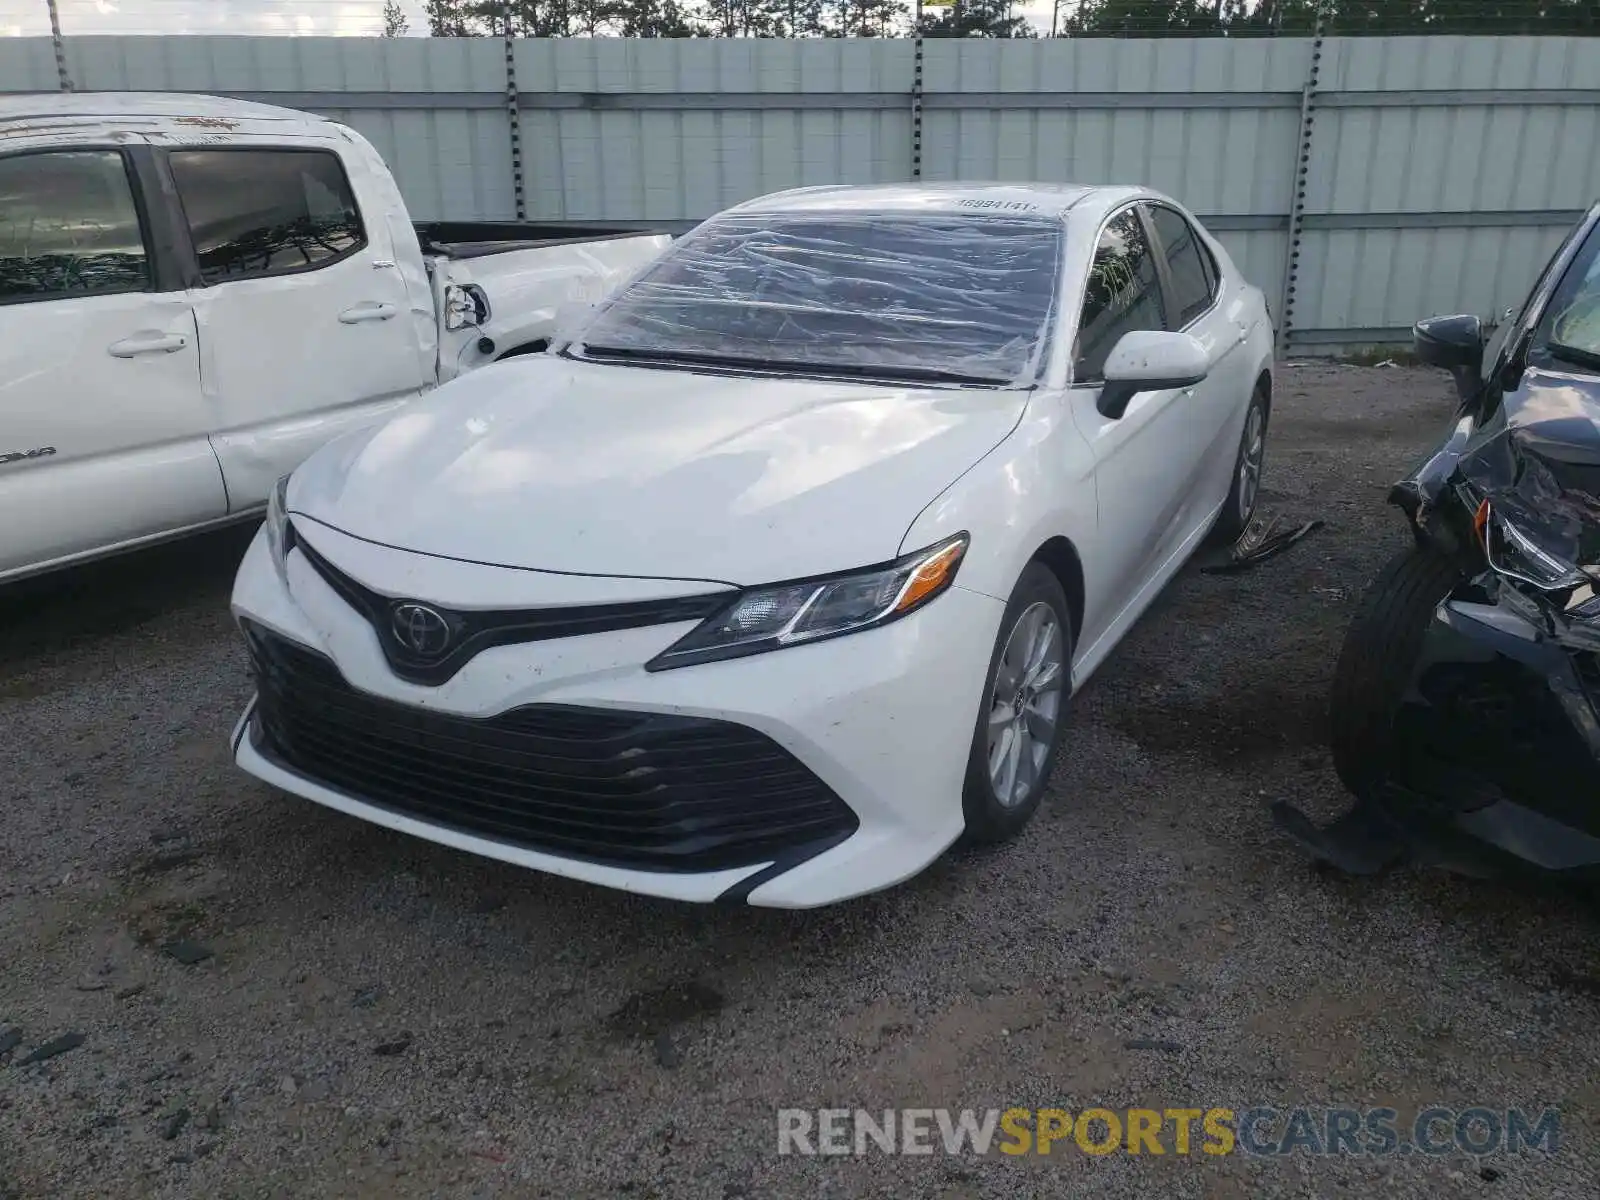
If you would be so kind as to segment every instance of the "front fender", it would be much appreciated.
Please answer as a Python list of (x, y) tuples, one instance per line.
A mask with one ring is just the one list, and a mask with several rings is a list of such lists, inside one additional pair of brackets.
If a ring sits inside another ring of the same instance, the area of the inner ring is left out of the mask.
[(1459, 503), (1448, 488), (1433, 490), (1409, 476), (1392, 486), (1386, 500), (1404, 514), (1413, 537), (1419, 546), (1429, 546), (1450, 557), (1467, 553), (1471, 547), (1463, 528), (1470, 528), (1470, 514), (1458, 513)]
[(1456, 523), (1444, 518), (1456, 501), (1451, 483), (1476, 429), (1476, 422), (1470, 414), (1462, 414), (1445, 440), (1411, 471), (1391, 486), (1385, 499), (1405, 515), (1414, 537), (1421, 544), (1430, 544), (1448, 554), (1455, 554), (1465, 549)]
[[(956, 584), (1003, 601), (1008, 600), (1025, 566), (1053, 537), (1070, 540), (1084, 572), (1086, 610), (1104, 600), (1095, 593), (1098, 520), (1093, 454), (1071, 418), (1066, 393), (1035, 392), (1014, 432), (928, 504), (908, 530), (901, 548), (903, 553), (963, 530), (970, 532), (971, 542)], [(1076, 614), (1087, 626), (1089, 611)]]

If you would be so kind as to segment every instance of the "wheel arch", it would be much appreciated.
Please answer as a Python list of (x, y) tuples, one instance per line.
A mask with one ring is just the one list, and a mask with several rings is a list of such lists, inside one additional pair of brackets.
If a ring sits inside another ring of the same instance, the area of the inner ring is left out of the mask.
[(1266, 427), (1270, 428), (1271, 423), (1274, 383), (1272, 367), (1269, 362), (1261, 367), (1254, 384), (1254, 388), (1262, 392), (1264, 400), (1263, 408)]
[(549, 348), (552, 340), (548, 337), (540, 337), (517, 345), (497, 355), (494, 361), (503, 361), (510, 358), (541, 354)]
[(1075, 545), (1065, 536), (1058, 535), (1050, 538), (1036, 549), (1029, 562), (1039, 562), (1055, 575), (1067, 597), (1074, 641), (1076, 643), (1082, 631), (1085, 596), (1085, 583), (1081, 558)]

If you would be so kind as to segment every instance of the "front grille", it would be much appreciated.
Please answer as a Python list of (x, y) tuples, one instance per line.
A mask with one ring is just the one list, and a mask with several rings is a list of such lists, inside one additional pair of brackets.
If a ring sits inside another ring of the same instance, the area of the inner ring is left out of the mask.
[(367, 695), (351, 687), (330, 660), (249, 623), (245, 626), (258, 690), (257, 745), (268, 757), (294, 772), (358, 799), (435, 824), (525, 848), (612, 865), (663, 871), (709, 871), (795, 857), (848, 836), (859, 824), (853, 811), (800, 762), (767, 736), (738, 724), (706, 719), (569, 706), (532, 705), (483, 720), (443, 714)]
[(395, 609), (411, 602), (374, 591), (344, 573), (309, 546), (303, 538), (293, 543), (328, 585), (372, 626), (388, 663), (398, 678), (433, 687), (448, 681), (472, 658), (489, 647), (554, 639), (702, 619), (728, 605), (735, 593), (728, 591), (637, 602), (567, 606), (538, 609), (453, 611), (429, 604), (449, 628), (445, 652), (435, 655), (417, 654), (397, 638), (394, 623)]

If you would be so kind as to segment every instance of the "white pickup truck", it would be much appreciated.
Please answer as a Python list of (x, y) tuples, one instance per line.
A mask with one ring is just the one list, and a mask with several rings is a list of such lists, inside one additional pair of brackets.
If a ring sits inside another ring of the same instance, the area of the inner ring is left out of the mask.
[(596, 300), (665, 250), (667, 234), (520, 224), (413, 224), (392, 175), (370, 142), (341, 124), (287, 109), (191, 94), (0, 95), (0, 582), (254, 516), (277, 481), (323, 443), (479, 364), (544, 349), (562, 310)]

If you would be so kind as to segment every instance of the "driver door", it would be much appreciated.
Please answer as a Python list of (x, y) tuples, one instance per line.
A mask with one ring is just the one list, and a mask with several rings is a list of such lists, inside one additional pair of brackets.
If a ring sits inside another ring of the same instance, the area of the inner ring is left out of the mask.
[(1106, 358), (1121, 336), (1136, 330), (1160, 331), (1168, 328), (1159, 260), (1137, 205), (1111, 216), (1099, 235), (1077, 327), (1070, 399), (1074, 420), (1094, 453), (1101, 543), (1107, 569), (1088, 589), (1082, 645), (1092, 645), (1139, 596), (1188, 533), (1182, 520), (1188, 489), (1204, 447), (1194, 436), (1192, 416), (1193, 388), (1147, 391), (1135, 395), (1121, 417), (1108, 418), (1097, 410)]

